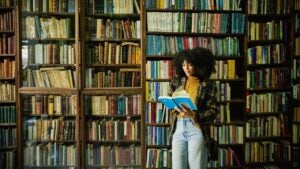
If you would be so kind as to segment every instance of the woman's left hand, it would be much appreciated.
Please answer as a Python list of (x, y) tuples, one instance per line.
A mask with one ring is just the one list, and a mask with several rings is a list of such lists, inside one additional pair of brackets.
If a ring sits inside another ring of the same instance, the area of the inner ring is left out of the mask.
[(181, 108), (177, 107), (174, 109), (179, 112), (179, 116), (186, 117), (193, 117), (195, 114), (195, 112), (187, 107), (188, 106), (182, 105), (181, 104)]

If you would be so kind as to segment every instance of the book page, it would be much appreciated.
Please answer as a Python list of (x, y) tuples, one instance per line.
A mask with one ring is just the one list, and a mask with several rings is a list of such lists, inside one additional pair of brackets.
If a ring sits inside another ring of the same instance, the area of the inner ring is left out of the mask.
[(183, 96), (185, 96), (190, 97), (186, 90), (183, 88), (183, 86), (182, 86), (178, 88), (177, 88), (172, 95), (172, 97)]

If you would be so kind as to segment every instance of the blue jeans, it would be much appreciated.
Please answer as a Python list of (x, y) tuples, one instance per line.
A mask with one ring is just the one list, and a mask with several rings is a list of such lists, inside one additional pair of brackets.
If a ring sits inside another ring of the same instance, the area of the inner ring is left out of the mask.
[(172, 169), (206, 169), (208, 157), (206, 144), (201, 129), (195, 126), (190, 118), (178, 118), (175, 132), (173, 136), (172, 145)]

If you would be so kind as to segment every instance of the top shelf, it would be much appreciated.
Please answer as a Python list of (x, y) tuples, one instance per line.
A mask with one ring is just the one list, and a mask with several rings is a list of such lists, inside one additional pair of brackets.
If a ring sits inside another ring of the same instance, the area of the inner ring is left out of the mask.
[(178, 12), (195, 13), (244, 13), (244, 11), (242, 10), (210, 10), (204, 9), (206, 10), (202, 9), (146, 9), (146, 12)]
[(245, 1), (235, 0), (226, 1), (228, 0), (209, 1), (205, 0), (205, 1), (165, 1), (150, 0), (145, 1), (145, 6), (146, 10), (158, 9), (161, 10), (184, 10), (205, 11), (245, 11)]
[(41, 16), (75, 16), (75, 13), (73, 12), (38, 12), (26, 11), (22, 11), (22, 16), (38, 16), (36, 15)]

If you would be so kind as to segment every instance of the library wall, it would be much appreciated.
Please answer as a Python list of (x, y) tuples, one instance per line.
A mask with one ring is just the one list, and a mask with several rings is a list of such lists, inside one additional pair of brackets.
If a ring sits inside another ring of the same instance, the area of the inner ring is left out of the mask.
[(211, 137), (218, 141), (218, 160), (209, 162), (208, 168), (299, 168), (300, 140), (300, 87), (299, 83), (300, 71), (300, 0), (218, 0), (190, 1), (178, 0), (174, 1), (138, 0), (0, 0), (0, 168), (10, 169), (37, 168), (62, 168), (75, 169), (102, 168), (107, 169), (172, 168), (172, 146), (169, 138), (171, 118), (170, 111), (157, 98), (162, 95), (167, 95), (170, 80), (175, 74), (172, 63), (175, 54), (182, 50), (197, 47), (208, 47), (215, 56), (217, 71), (209, 78), (217, 85), (217, 100), (220, 109), (220, 113), (215, 123), (210, 123)]

